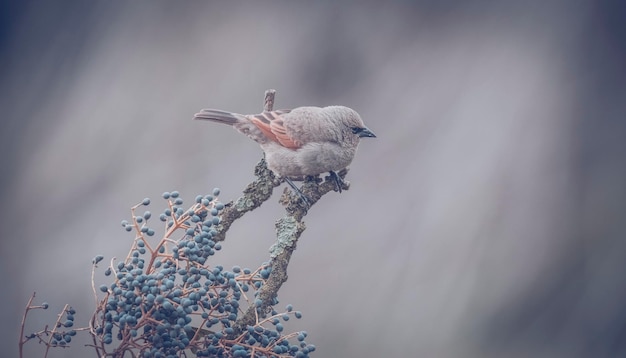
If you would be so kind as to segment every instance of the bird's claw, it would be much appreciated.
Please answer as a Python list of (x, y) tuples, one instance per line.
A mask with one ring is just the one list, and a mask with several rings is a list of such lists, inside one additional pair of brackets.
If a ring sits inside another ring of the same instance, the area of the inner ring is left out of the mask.
[(331, 171), (329, 172), (331, 180), (333, 180), (334, 181), (336, 190), (340, 193), (342, 192), (342, 189), (345, 184), (345, 183), (341, 177), (335, 172), (333, 171)]

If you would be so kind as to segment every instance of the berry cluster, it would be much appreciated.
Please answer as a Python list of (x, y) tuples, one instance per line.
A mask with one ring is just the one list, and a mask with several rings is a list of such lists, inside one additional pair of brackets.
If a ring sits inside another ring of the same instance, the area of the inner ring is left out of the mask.
[[(216, 199), (220, 191), (216, 188), (211, 195), (197, 196), (190, 209), (183, 209), (183, 200), (177, 191), (163, 193), (163, 198), (167, 200), (167, 207), (158, 217), (165, 225), (163, 237), (155, 242), (155, 230), (150, 226), (152, 215), (149, 210), (137, 215), (137, 209), (151, 204), (148, 198), (132, 208), (132, 220), (121, 222), (125, 230), (136, 234), (128, 256), (124, 261), (116, 263), (112, 260), (104, 275), (113, 277), (113, 283), (98, 287), (105, 296), (100, 300), (90, 324), (90, 330), (95, 339), (95, 347), (100, 356), (109, 355), (122, 356), (128, 351), (132, 356), (151, 357), (172, 357), (183, 356), (191, 350), (196, 356), (215, 357), (307, 357), (316, 347), (305, 342), (306, 332), (283, 333), (284, 328), (281, 321), (288, 321), (290, 317), (300, 318), (302, 314), (288, 305), (285, 312), (279, 313), (272, 308), (278, 301), (274, 299), (268, 312), (263, 312), (258, 294), (272, 272), (268, 262), (254, 271), (236, 266), (229, 271), (218, 265), (207, 265), (207, 259), (221, 249), (221, 244), (213, 239), (218, 234), (214, 227), (220, 223), (220, 212), (225, 206)], [(237, 330), (236, 324), (248, 307), (256, 307), (256, 324)], [(103, 258), (98, 255), (93, 262), (95, 267)]]
[[(76, 331), (71, 328), (74, 324), (74, 316), (76, 312), (72, 307), (67, 307), (62, 311), (65, 316), (63, 322), (57, 322), (56, 327), (57, 331), (52, 334), (52, 339), (50, 343), (54, 346), (58, 345), (63, 346), (70, 343), (72, 339), (72, 337), (76, 335)], [(58, 330), (64, 328), (70, 328), (69, 330)]]
[[(24, 335), (19, 344), (20, 348), (20, 353), (24, 343), (32, 339), (37, 339), (41, 343), (46, 344), (46, 351), (52, 347), (60, 347), (67, 348), (72, 339), (76, 334), (78, 330), (71, 328), (74, 326), (74, 322), (76, 311), (71, 307), (66, 304), (62, 311), (58, 314), (57, 319), (51, 330), (47, 325), (43, 330)], [(46, 301), (39, 305), (33, 305), (32, 302), (36, 294), (33, 294), (30, 299), (23, 318), (25, 319), (29, 311), (35, 309), (48, 309), (49, 305)], [(24, 328), (22, 324), (22, 336)]]

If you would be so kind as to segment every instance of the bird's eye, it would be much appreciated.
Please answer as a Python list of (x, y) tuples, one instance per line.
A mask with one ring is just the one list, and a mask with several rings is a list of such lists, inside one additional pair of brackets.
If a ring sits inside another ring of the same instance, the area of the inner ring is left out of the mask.
[(357, 134), (363, 131), (363, 128), (357, 127), (352, 127), (351, 129), (354, 134)]

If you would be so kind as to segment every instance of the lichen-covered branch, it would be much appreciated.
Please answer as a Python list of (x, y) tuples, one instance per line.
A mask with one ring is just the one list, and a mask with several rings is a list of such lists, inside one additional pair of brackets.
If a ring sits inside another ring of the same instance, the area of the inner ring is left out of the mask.
[[(267, 312), (276, 298), (281, 287), (288, 279), (287, 269), (293, 252), (296, 248), (297, 241), (306, 227), (303, 220), (309, 208), (297, 196), (285, 191), (280, 201), (286, 206), (286, 215), (277, 221), (276, 226), (277, 239), (270, 249), (270, 275), (265, 284), (260, 290), (258, 294), (261, 304), (256, 306), (250, 306), (242, 317), (238, 319), (234, 326), (235, 333), (239, 334), (248, 326), (256, 324), (257, 313)], [(335, 183), (329, 179), (320, 183), (320, 178), (308, 178), (302, 188), (303, 193), (307, 196), (311, 207), (324, 195), (335, 190)], [(337, 174), (343, 179), (347, 173), (347, 170), (343, 170)], [(349, 185), (346, 181), (343, 189), (348, 189)]]
[(221, 241), (225, 240), (226, 233), (234, 221), (240, 218), (246, 213), (255, 209), (271, 197), (274, 188), (281, 184), (281, 180), (275, 176), (273, 172), (267, 168), (266, 161), (263, 159), (255, 166), (255, 175), (257, 179), (250, 183), (243, 192), (243, 196), (226, 204), (221, 216), (220, 224), (216, 226), (217, 235), (214, 237), (214, 241)]
[[(299, 196), (293, 194), (288, 188), (283, 192), (280, 201), (285, 207), (286, 215), (276, 222), (276, 241), (270, 249), (270, 275), (266, 283), (259, 292), (257, 298), (261, 301), (261, 305), (251, 305), (244, 314), (233, 326), (234, 332), (231, 336), (239, 335), (248, 326), (252, 326), (257, 323), (259, 315), (263, 316), (272, 305), (282, 284), (288, 280), (287, 270), (291, 256), (296, 247), (297, 241), (306, 227), (303, 219), (314, 204), (324, 195), (336, 189), (336, 182), (329, 177), (324, 180), (317, 177), (306, 177), (301, 192), (307, 197), (308, 203), (303, 202)], [(255, 209), (271, 197), (274, 188), (281, 184), (283, 180), (276, 177), (272, 171), (267, 168), (266, 162), (263, 158), (255, 167), (255, 173), (256, 179), (246, 187), (241, 198), (226, 204), (221, 216), (220, 224), (216, 227), (217, 233), (213, 240), (218, 241), (225, 240), (226, 233), (234, 222), (248, 212)], [(267, 90), (265, 93), (264, 110), (269, 112), (273, 109), (275, 90)], [(342, 180), (347, 175), (347, 168), (337, 173)], [(349, 182), (343, 182), (343, 190), (349, 189)]]

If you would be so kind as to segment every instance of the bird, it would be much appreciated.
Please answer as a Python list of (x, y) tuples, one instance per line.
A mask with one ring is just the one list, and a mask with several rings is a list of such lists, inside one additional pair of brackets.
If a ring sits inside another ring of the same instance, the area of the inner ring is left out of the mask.
[(366, 127), (359, 114), (353, 109), (343, 106), (336, 105), (324, 107), (305, 106), (289, 109), (267, 111), (257, 114), (246, 115), (215, 109), (203, 109), (194, 115), (194, 120), (204, 120), (229, 125), (238, 131), (258, 143), (264, 152), (268, 168), (285, 180), (306, 202), (306, 198), (293, 183), (291, 179), (313, 176), (328, 172), (335, 181), (339, 193), (343, 184), (336, 172), (349, 166), (354, 158), (361, 138), (376, 137), (374, 133)]

